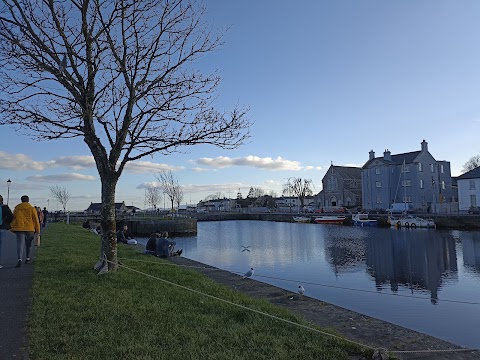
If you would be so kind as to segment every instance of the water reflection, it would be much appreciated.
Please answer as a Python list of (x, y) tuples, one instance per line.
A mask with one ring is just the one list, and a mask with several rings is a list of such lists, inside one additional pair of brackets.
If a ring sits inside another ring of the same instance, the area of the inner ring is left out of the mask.
[[(480, 347), (480, 337), (476, 331), (480, 318), (477, 302), (480, 297), (480, 232), (461, 232), (414, 229), (366, 228), (328, 225), (266, 222), (258, 221), (199, 222), (197, 237), (175, 238), (178, 248), (183, 248), (185, 257), (223, 269), (242, 274), (251, 267), (255, 268), (254, 278), (295, 292), (300, 282), (304, 284), (309, 296), (438, 337), (466, 347)], [(470, 302), (472, 306), (447, 300)], [(246, 246), (251, 251), (242, 251)]]
[(370, 238), (366, 240), (367, 254), (366, 260), (369, 272), (375, 280), (376, 287), (380, 290), (388, 283), (392, 292), (397, 292), (400, 284), (409, 288), (412, 292), (423, 289), (429, 291), (432, 303), (436, 304), (438, 300), (438, 292), (442, 284), (442, 278), (447, 277), (457, 279), (457, 269), (455, 240), (448, 237), (448, 233), (436, 232), (430, 230), (412, 229), (401, 229), (393, 231), (389, 231), (386, 238)]
[(463, 257), (463, 261), (466, 266), (471, 270), (480, 274), (480, 232), (467, 232), (462, 237)]

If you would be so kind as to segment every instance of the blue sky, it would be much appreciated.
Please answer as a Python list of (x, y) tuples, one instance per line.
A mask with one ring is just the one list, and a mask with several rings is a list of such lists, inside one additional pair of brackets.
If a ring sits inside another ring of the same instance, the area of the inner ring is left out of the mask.
[[(219, 192), (235, 198), (238, 188), (245, 197), (251, 185), (281, 195), (282, 184), (290, 177), (312, 179), (317, 193), (322, 189), (321, 180), (330, 165), (362, 166), (368, 159), (368, 153), (372, 148), (379, 157), (387, 147), (394, 154), (419, 150), (423, 138), (428, 142), (430, 153), (438, 160), (450, 160), (453, 176), (460, 175), (463, 164), (472, 156), (479, 154), (480, 106), (480, 1), (328, 1), (306, 0), (295, 3), (283, 0), (259, 1), (248, 0), (238, 1), (206, 0), (209, 22), (218, 28), (231, 27), (220, 50), (207, 56), (197, 65), (205, 70), (218, 69), (223, 77), (216, 105), (219, 110), (229, 110), (237, 103), (250, 106), (251, 138), (243, 147), (228, 151), (209, 146), (194, 146), (185, 154), (148, 157), (126, 169), (117, 186), (117, 201), (144, 208), (144, 186), (155, 181), (154, 174), (163, 168), (173, 170), (184, 190), (184, 203), (195, 203), (209, 195)], [(11, 127), (1, 126), (0, 131), (0, 193), (6, 198), (7, 180), (11, 178), (10, 205), (18, 203), (21, 195), (28, 194), (34, 204), (56, 210), (57, 202), (49, 197), (49, 188), (56, 185), (67, 188), (73, 196), (66, 208), (83, 211), (92, 202), (100, 202), (100, 181), (87, 146), (81, 140), (64, 140), (53, 142), (37, 142), (19, 134)]]

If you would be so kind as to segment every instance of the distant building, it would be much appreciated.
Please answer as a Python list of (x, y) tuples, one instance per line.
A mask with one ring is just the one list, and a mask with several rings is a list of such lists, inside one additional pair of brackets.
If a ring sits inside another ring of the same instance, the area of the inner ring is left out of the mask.
[(369, 159), (362, 168), (362, 207), (367, 210), (374, 209), (388, 209), (392, 203), (409, 203), (414, 210), (438, 212), (452, 208), (448, 205), (456, 200), (452, 185), (452, 180), (449, 161), (438, 161), (428, 152), (428, 144), (424, 139), (421, 144), (421, 150), (417, 151), (392, 155), (389, 150), (385, 150), (382, 157), (376, 157), (373, 149), (369, 153)]
[[(101, 213), (102, 207), (102, 203), (94, 203), (92, 202), (89, 207), (84, 211), (87, 213), (93, 215), (100, 215)], [(116, 214), (126, 214), (131, 212), (125, 204), (126, 203), (123, 202), (119, 203), (115, 203), (115, 210)]]
[(469, 211), (471, 207), (476, 207), (480, 206), (480, 166), (467, 172), (456, 178), (457, 182), (458, 189), (459, 211), (464, 212)]
[(350, 207), (359, 207), (362, 203), (362, 177), (361, 179), (362, 168), (356, 167), (336, 166), (332, 164), (322, 179), (322, 185), (323, 189), (316, 197), (316, 208), (337, 206)]

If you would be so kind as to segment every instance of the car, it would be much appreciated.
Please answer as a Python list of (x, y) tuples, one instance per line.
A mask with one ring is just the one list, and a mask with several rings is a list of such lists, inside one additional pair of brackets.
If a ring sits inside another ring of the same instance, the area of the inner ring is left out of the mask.
[(469, 214), (480, 214), (480, 208), (477, 206), (471, 206), (468, 211)]

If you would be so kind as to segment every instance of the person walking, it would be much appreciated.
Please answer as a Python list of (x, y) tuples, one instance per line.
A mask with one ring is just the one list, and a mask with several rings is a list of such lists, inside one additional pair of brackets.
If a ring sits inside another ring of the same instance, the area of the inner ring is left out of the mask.
[(35, 233), (40, 233), (40, 228), (39, 217), (37, 211), (33, 206), (29, 204), (29, 198), (26, 194), (21, 197), (22, 202), (15, 207), (13, 214), (14, 218), (10, 230), (16, 234), (17, 244), (17, 257), (18, 259), (16, 267), (21, 267), (24, 249), (26, 249), (26, 257), (25, 261), (27, 264), (30, 260), (30, 253), (32, 241), (34, 240)]
[(43, 223), (41, 224), (44, 229), (46, 226), (48, 214), (49, 214), (47, 209), (46, 208), (45, 206), (43, 210), (42, 209), (43, 217)]
[(2, 243), (5, 232), (10, 229), (11, 225), (11, 223), (13, 220), (13, 214), (11, 210), (8, 205), (4, 205), (3, 202), (3, 198), (0, 194), (0, 269), (4, 268), (3, 267), (1, 263), (2, 259)]

